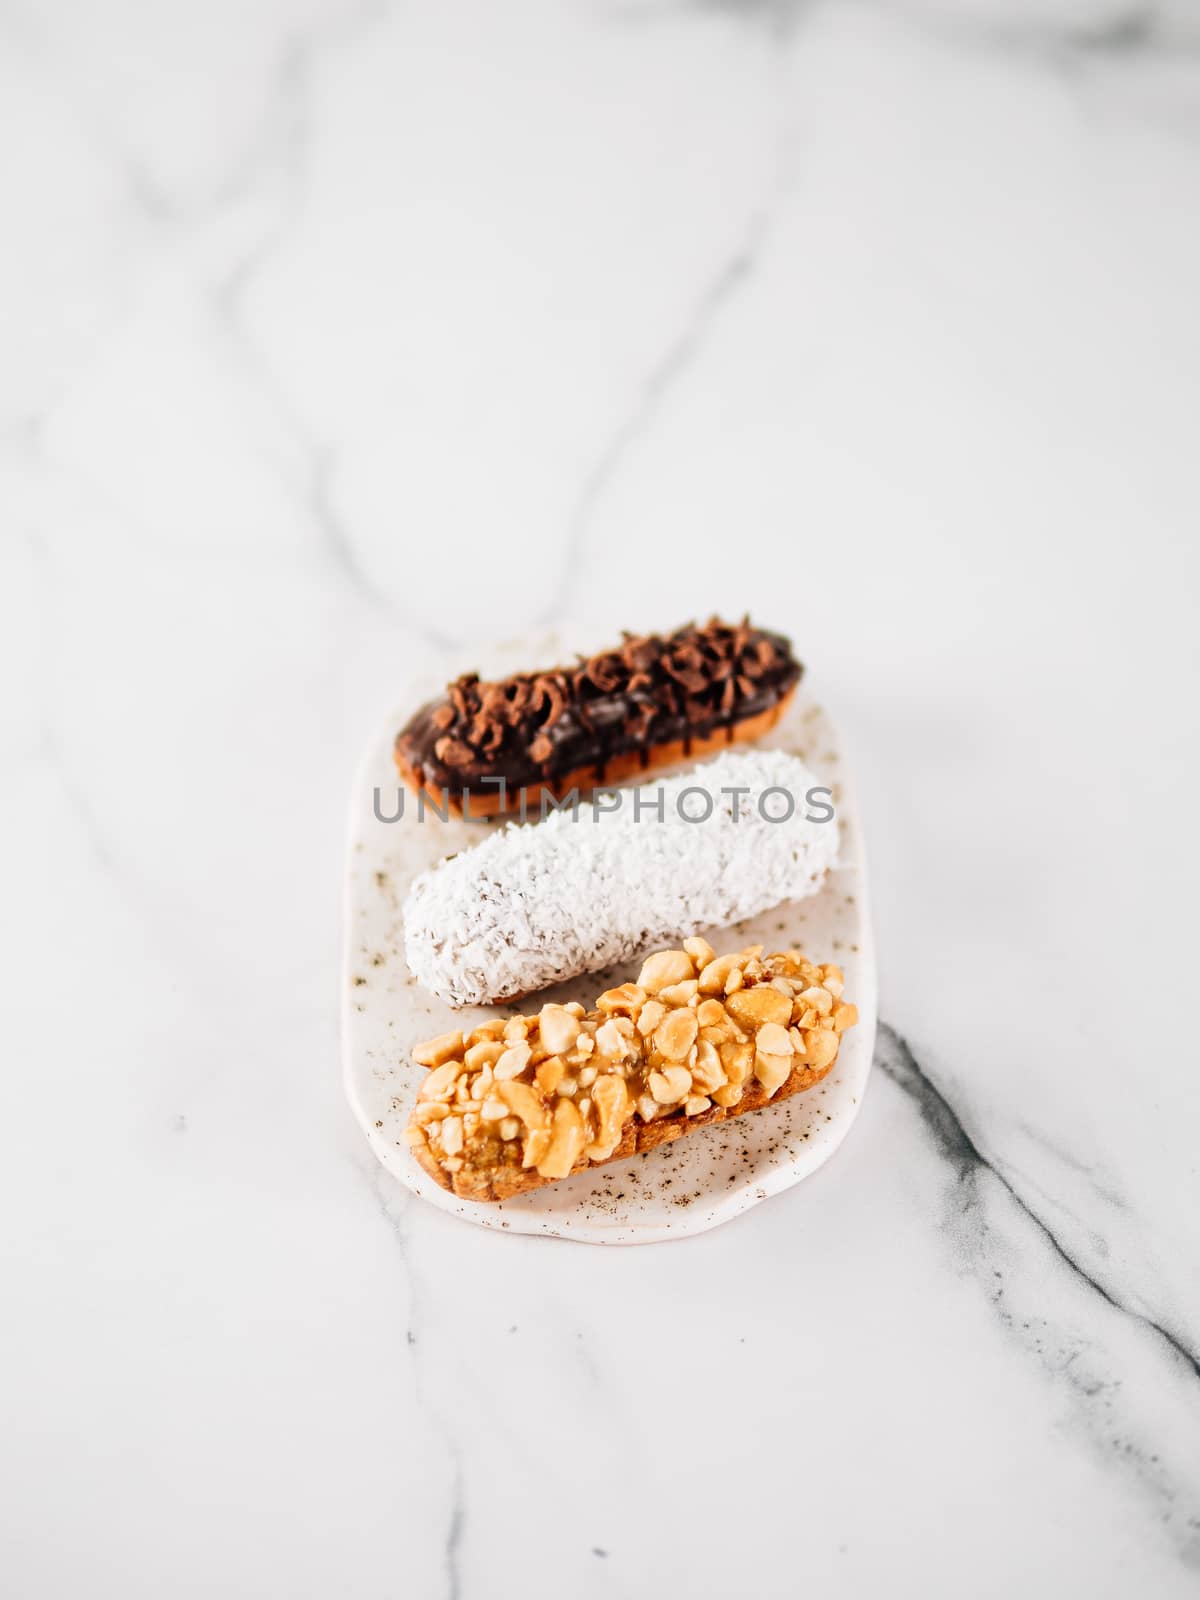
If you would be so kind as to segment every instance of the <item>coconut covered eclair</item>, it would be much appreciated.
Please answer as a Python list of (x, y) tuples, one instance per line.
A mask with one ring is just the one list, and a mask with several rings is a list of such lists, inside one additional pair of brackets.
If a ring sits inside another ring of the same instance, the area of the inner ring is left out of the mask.
[(777, 749), (730, 752), (676, 777), (598, 797), (530, 826), (512, 824), (415, 879), (403, 907), (405, 950), (410, 971), (422, 985), (452, 1005), (484, 1004), (528, 994), (560, 981), (628, 959), (649, 945), (675, 943), (706, 928), (727, 926), (780, 903), (814, 894), (837, 857), (838, 830), (829, 795), (801, 760)]
[(414, 1060), (432, 1069), (417, 1095), (406, 1136), (416, 1160), (441, 1186), (466, 1199), (500, 1201), (595, 1166), (653, 1148), (713, 1122), (752, 1111), (809, 1088), (833, 1069), (844, 1031), (857, 1021), (857, 1008), (843, 999), (843, 974), (838, 966), (812, 964), (796, 950), (764, 956), (759, 946), (719, 957), (703, 939), (688, 939), (683, 948), (660, 951), (645, 960), (637, 981), (603, 992), (590, 1013), (579, 1005), (544, 1005), (537, 1015), (493, 1019), (467, 1034), (453, 1032), (415, 1047)]
[(421, 708), (396, 737), (395, 760), (401, 776), (413, 789), (424, 789), (454, 814), (479, 818), (537, 805), (542, 795), (560, 798), (574, 790), (583, 793), (634, 777), (655, 767), (713, 754), (733, 743), (757, 739), (781, 718), (803, 673), (786, 637), (751, 626), (747, 618), (733, 626), (714, 618), (701, 627), (691, 623), (668, 634), (626, 635), (620, 645), (565, 667), (520, 673), (491, 682), (469, 673), (450, 684), (444, 697)]

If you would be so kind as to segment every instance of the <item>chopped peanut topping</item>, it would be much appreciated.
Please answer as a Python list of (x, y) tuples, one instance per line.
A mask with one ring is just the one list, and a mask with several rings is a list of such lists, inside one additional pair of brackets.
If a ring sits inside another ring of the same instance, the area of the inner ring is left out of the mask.
[(845, 978), (838, 966), (812, 964), (796, 950), (764, 956), (760, 946), (718, 957), (704, 939), (688, 939), (683, 949), (659, 951), (646, 959), (637, 981), (604, 992), (590, 1014), (577, 1004), (545, 1004), (537, 1015), (486, 1022), (467, 1035), (451, 1032), (414, 1048), (414, 1060), (431, 1068), (417, 1098), (406, 1140), (446, 1175), (531, 1173), (550, 1181), (634, 1147), (625, 1136), (630, 1125), (733, 1114), (749, 1089), (751, 1109), (774, 1095), (798, 1072), (790, 1092), (816, 1081), (836, 1060), (842, 1032), (857, 1021), (856, 1007), (841, 1000)]

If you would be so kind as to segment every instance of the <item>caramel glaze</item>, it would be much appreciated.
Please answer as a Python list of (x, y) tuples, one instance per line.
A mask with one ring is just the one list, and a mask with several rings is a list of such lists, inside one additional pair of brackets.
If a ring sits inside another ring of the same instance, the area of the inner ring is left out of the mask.
[[(496, 685), (482, 684), (474, 674), (458, 680), (443, 698), (425, 704), (396, 738), (396, 760), (427, 787), (459, 798), (468, 788), (482, 797), (495, 790), (500, 777), (511, 792), (586, 770), (603, 783), (606, 768), (618, 758), (638, 754), (645, 768), (655, 747), (680, 745), (680, 756), (776, 706), (793, 690), (803, 671), (786, 637), (742, 624), (731, 626), (714, 621), (702, 628), (688, 627), (667, 636), (628, 637), (618, 649), (568, 667), (515, 676)], [(492, 715), (491, 738), (480, 739), (480, 697), (489, 693), (492, 704), (509, 704), (515, 695), (534, 702), (519, 716)], [(615, 674), (626, 680), (617, 687), (600, 687)], [(562, 693), (541, 693), (539, 685), (558, 684)], [(453, 755), (452, 762), (439, 757), (437, 746)]]

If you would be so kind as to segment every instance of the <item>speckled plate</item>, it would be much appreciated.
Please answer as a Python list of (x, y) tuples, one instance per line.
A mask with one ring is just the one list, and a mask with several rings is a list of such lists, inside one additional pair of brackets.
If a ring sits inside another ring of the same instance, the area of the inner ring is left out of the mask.
[[(418, 817), (410, 794), (400, 821), (382, 822), (376, 817), (375, 790), (384, 818), (397, 810), (397, 782), (391, 754), (396, 730), (445, 682), (444, 678), (415, 684), (373, 739), (359, 771), (352, 798), (346, 886), (343, 1051), (347, 1096), (376, 1156), (401, 1183), (430, 1203), (482, 1227), (596, 1243), (644, 1243), (685, 1237), (718, 1225), (812, 1174), (842, 1142), (861, 1104), (872, 1056), (876, 1014), (876, 977), (863, 848), (845, 761), (832, 722), (802, 688), (785, 718), (762, 742), (797, 753), (832, 788), (842, 831), (841, 864), (816, 896), (782, 906), (726, 930), (705, 930), (718, 951), (760, 941), (770, 950), (799, 944), (813, 959), (836, 959), (846, 971), (846, 997), (857, 1002), (861, 1022), (846, 1035), (834, 1071), (813, 1089), (755, 1113), (709, 1126), (654, 1151), (602, 1167), (499, 1204), (464, 1201), (436, 1185), (414, 1161), (401, 1137), (424, 1070), (410, 1063), (413, 1043), (454, 1027), (470, 1028), (490, 1013), (470, 1007), (457, 1012), (417, 986), (404, 961), (401, 906), (412, 876), (483, 838), (486, 825)], [(496, 652), (482, 669), (503, 674), (534, 662), (568, 659), (578, 646), (546, 637)], [(601, 989), (637, 975), (639, 961), (547, 990), (544, 998), (592, 1002)]]

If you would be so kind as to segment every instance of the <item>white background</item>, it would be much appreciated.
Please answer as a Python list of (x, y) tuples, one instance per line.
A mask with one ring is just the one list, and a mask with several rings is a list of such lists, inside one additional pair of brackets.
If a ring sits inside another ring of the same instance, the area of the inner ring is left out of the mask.
[[(600, 0), (384, 4), (18, 0), (0, 10), (0, 635), (3, 651), (3, 1025), (0, 1085), (0, 1587), (20, 1597), (655, 1595), (1185, 1595), (1200, 1565), (1195, 988), (1200, 311), (1200, 22), (1183, 0), (753, 4)], [(356, 755), (407, 675), (451, 648), (556, 619), (651, 627), (742, 609), (789, 634), (855, 755), (872, 859), (886, 1029), (866, 1106), (846, 1146), (812, 1182), (697, 1241), (625, 1252), (495, 1237), (420, 1206), (377, 1170), (340, 1097), (337, 978), (344, 808)]]

